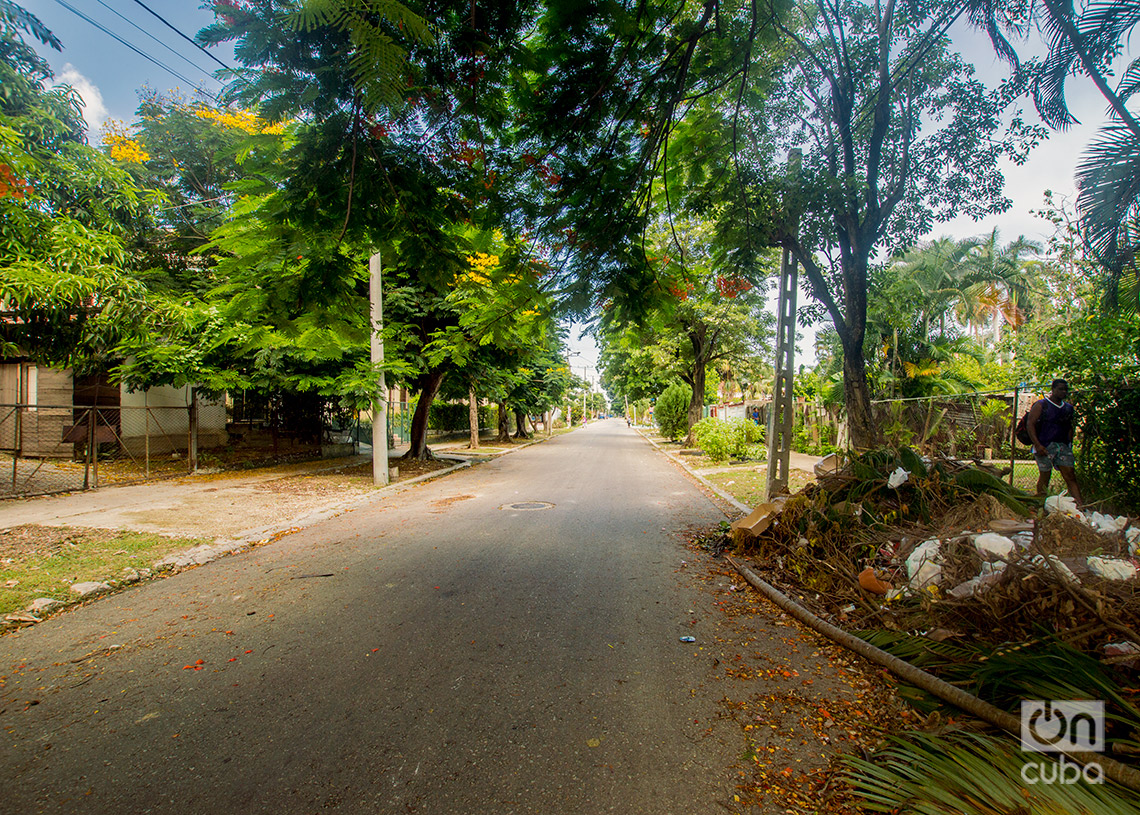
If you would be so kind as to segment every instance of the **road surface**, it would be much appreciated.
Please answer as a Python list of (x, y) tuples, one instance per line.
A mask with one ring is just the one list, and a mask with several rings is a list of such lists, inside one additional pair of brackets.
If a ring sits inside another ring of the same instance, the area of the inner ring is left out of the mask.
[(716, 702), (700, 691), (713, 669), (701, 644), (713, 631), (680, 532), (725, 518), (693, 483), (622, 422), (614, 419), (353, 510), (266, 546), (96, 601), (0, 640), (0, 812), (181, 813), (334, 811), (392, 813), (705, 813), (730, 808), (739, 741), (713, 721)]

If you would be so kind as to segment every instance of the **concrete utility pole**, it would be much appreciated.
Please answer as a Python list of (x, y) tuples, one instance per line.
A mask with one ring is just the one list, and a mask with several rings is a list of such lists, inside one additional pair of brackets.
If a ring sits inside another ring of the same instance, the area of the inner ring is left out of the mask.
[[(765, 500), (770, 500), (787, 489), (793, 424), (793, 385), (796, 326), (796, 305), (798, 286), (797, 264), (789, 249), (785, 247), (782, 254), (777, 321), (775, 371), (772, 403), (768, 424), (768, 464)], [(790, 152), (788, 163), (789, 176), (798, 177), (801, 164), (801, 152), (797, 149)]]
[[(388, 396), (385, 376), (383, 372), (379, 373), (378, 389), (380, 396), (373, 404), (372, 442), (373, 460), (373, 478), (375, 486), (386, 486), (389, 482), (387, 427), (388, 411)], [(382, 299), (381, 254), (377, 253), (371, 256), (369, 263), (370, 278), (371, 362), (376, 365), (384, 362), (384, 351), (381, 333), (383, 326)]]

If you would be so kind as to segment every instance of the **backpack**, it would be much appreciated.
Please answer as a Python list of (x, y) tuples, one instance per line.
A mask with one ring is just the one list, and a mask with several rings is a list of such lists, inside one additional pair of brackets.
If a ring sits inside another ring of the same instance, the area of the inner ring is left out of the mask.
[(1028, 431), (1028, 424), (1029, 412), (1027, 411), (1020, 419), (1016, 426), (1015, 435), (1017, 441), (1027, 446), (1032, 445), (1032, 440)]

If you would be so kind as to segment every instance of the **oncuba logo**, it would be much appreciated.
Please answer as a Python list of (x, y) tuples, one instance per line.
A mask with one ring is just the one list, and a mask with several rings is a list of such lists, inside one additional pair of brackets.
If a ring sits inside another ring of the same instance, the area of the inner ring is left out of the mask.
[[(1021, 747), (1022, 751), (1042, 753), (1101, 752), (1105, 746), (1104, 701), (1080, 700), (1022, 700), (1021, 705)], [(1083, 766), (1060, 755), (1057, 761), (1027, 762), (1022, 768), (1022, 779), (1028, 784), (1075, 783), (1082, 779), (1091, 784), (1104, 783), (1103, 769), (1094, 761)]]

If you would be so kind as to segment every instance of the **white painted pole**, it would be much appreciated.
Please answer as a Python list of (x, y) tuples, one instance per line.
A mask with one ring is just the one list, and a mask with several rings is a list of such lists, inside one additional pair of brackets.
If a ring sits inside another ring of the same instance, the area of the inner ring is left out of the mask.
[[(389, 483), (388, 448), (387, 436), (388, 398), (385, 374), (380, 372), (378, 384), (379, 397), (373, 404), (372, 442), (373, 456), (373, 480), (375, 486), (384, 486)], [(381, 332), (383, 328), (381, 262), (381, 255), (377, 253), (371, 256), (369, 263), (370, 279), (371, 355), (373, 365), (384, 362), (384, 350)]]

